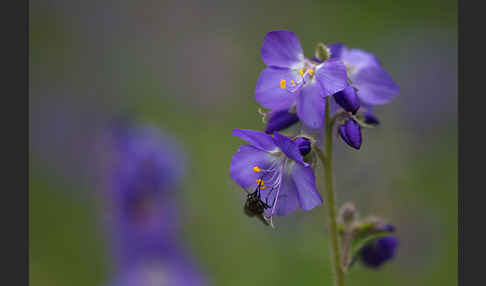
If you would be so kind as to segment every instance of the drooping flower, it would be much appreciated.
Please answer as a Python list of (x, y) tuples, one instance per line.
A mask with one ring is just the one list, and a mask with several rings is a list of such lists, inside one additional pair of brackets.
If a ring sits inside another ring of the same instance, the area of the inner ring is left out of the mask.
[[(356, 89), (356, 95), (359, 99), (360, 104), (366, 107), (385, 104), (391, 101), (399, 92), (399, 87), (392, 79), (388, 73), (384, 70), (376, 57), (370, 53), (357, 49), (347, 49), (343, 43), (336, 43), (328, 46), (331, 52), (331, 59), (341, 59), (345, 66), (352, 87)], [(339, 93), (334, 97), (340, 97)], [(353, 102), (355, 96), (351, 96)], [(341, 101), (337, 100), (338, 104)], [(346, 109), (342, 104), (341, 106)]]
[(267, 67), (260, 73), (255, 90), (255, 98), (263, 107), (275, 110), (288, 110), (295, 106), (299, 119), (305, 124), (313, 128), (320, 128), (323, 124), (325, 105), (325, 97), (332, 95), (348, 87), (348, 81), (345, 66), (339, 58), (330, 58), (320, 62), (305, 58), (300, 42), (296, 35), (290, 31), (273, 31), (266, 34), (261, 50), (261, 57)]
[(270, 206), (267, 210), (267, 218), (271, 218), (274, 214), (279, 215), (287, 215), (293, 211), (299, 206), (305, 210), (309, 210), (322, 203), (322, 199), (316, 188), (314, 172), (311, 166), (303, 159), (311, 150), (311, 143), (309, 139), (300, 137), (293, 139), (276, 132), (272, 136), (263, 132), (251, 130), (234, 129), (232, 134), (250, 143), (240, 147), (237, 153), (233, 156), (230, 168), (230, 174), (234, 181), (247, 190), (259, 189), (263, 201)]
[(395, 236), (391, 235), (391, 236), (382, 237), (366, 245), (361, 249), (360, 256), (362, 262), (367, 266), (374, 268), (380, 267), (382, 265), (387, 261), (391, 259), (395, 256), (398, 245), (398, 240)]

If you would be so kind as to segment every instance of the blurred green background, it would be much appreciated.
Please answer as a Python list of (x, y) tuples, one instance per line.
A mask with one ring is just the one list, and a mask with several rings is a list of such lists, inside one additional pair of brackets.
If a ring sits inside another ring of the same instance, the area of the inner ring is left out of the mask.
[(400, 244), (397, 258), (377, 271), (358, 265), (349, 274), (348, 285), (457, 285), (457, 3), (453, 1), (423, 0), (393, 1), (123, 1), (73, 1), (49, 0), (30, 2), (30, 285), (101, 285), (109, 280), (110, 261), (99, 217), (100, 205), (96, 192), (101, 178), (97, 171), (96, 138), (112, 117), (121, 113), (131, 114), (140, 123), (156, 124), (163, 131), (176, 137), (190, 160), (181, 195), (183, 226), (182, 238), (214, 285), (332, 285), (325, 205), (308, 212), (298, 211), (275, 220), (276, 229), (265, 228), (260, 222), (243, 215), (244, 192), (229, 178), (229, 163), (242, 141), (230, 134), (233, 128), (264, 129), (253, 92), (257, 77), (264, 66), (259, 54), (264, 35), (271, 30), (290, 29), (299, 36), (306, 55), (310, 56), (317, 42), (343, 42), (349, 47), (360, 48), (374, 53), (401, 88), (401, 93), (391, 104), (375, 109), (382, 123), (378, 128), (365, 131), (362, 150), (354, 151), (335, 139), (335, 173), (339, 204), (354, 200), (362, 216), (381, 215), (397, 226)]

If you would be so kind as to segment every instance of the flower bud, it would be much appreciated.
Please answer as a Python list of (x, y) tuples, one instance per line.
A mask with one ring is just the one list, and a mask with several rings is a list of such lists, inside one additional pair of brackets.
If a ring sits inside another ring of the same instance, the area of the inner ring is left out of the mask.
[(343, 90), (335, 94), (334, 93), (334, 98), (339, 105), (346, 111), (355, 114), (360, 107), (360, 105), (358, 97), (354, 88), (350, 85)]
[(398, 244), (398, 239), (394, 236), (386, 236), (370, 243), (364, 246), (361, 251), (361, 259), (364, 264), (369, 267), (376, 268), (380, 266), (388, 260), (392, 259), (395, 255)]
[(304, 137), (299, 137), (295, 139), (298, 145), (299, 150), (302, 155), (303, 156), (307, 155), (311, 150), (311, 141), (308, 139)]
[(281, 110), (279, 111), (271, 112), (267, 125), (265, 129), (265, 133), (269, 134), (273, 134), (274, 131), (279, 131), (285, 129), (298, 122), (299, 121), (298, 117), (296, 113), (292, 113), (287, 110)]
[(330, 58), (330, 51), (325, 44), (321, 43), (319, 43), (316, 45), (314, 58), (321, 62), (326, 60)]
[(341, 207), (340, 212), (340, 219), (343, 223), (348, 225), (352, 223), (354, 220), (356, 216), (356, 209), (353, 203), (349, 202), (347, 202)]
[(379, 123), (379, 121), (377, 117), (372, 113), (368, 111), (364, 115), (364, 121), (366, 124), (373, 125), (378, 125)]
[(359, 150), (362, 143), (361, 128), (359, 124), (355, 121), (353, 119), (349, 118), (343, 125), (339, 126), (338, 132), (339, 132), (341, 138), (351, 147)]

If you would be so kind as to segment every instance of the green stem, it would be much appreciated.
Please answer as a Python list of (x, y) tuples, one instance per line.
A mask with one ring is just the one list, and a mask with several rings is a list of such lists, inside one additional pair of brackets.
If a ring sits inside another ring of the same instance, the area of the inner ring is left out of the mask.
[(326, 198), (329, 220), (331, 239), (332, 257), (337, 286), (344, 286), (344, 274), (341, 263), (341, 251), (339, 243), (336, 210), (336, 205), (335, 194), (333, 186), (332, 157), (333, 124), (335, 120), (331, 120), (329, 96), (326, 98), (325, 121), (325, 144), (324, 142), (325, 156), (319, 149), (318, 153), (324, 168), (324, 175), (326, 186)]

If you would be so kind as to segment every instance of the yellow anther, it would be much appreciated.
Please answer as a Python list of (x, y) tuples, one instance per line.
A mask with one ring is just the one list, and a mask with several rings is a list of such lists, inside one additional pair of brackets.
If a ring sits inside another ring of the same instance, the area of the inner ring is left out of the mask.
[(301, 69), (299, 69), (299, 73), (302, 77), (304, 75), (304, 71)]
[(262, 172), (261, 171), (261, 170), (258, 166), (254, 166), (256, 167), (253, 167), (253, 171), (256, 173)]
[(308, 70), (309, 75), (311, 75), (311, 77), (314, 73), (314, 71), (315, 70), (312, 69)]
[(260, 190), (263, 190), (267, 188), (266, 186), (262, 186), (261, 185)]
[(285, 89), (286, 87), (286, 80), (282, 80), (281, 79), (280, 84), (281, 89)]
[(292, 86), (295, 86), (295, 83), (292, 79), (291, 82)]
[(262, 179), (258, 179), (256, 180), (257, 184), (262, 185), (263, 185), (263, 180)]

